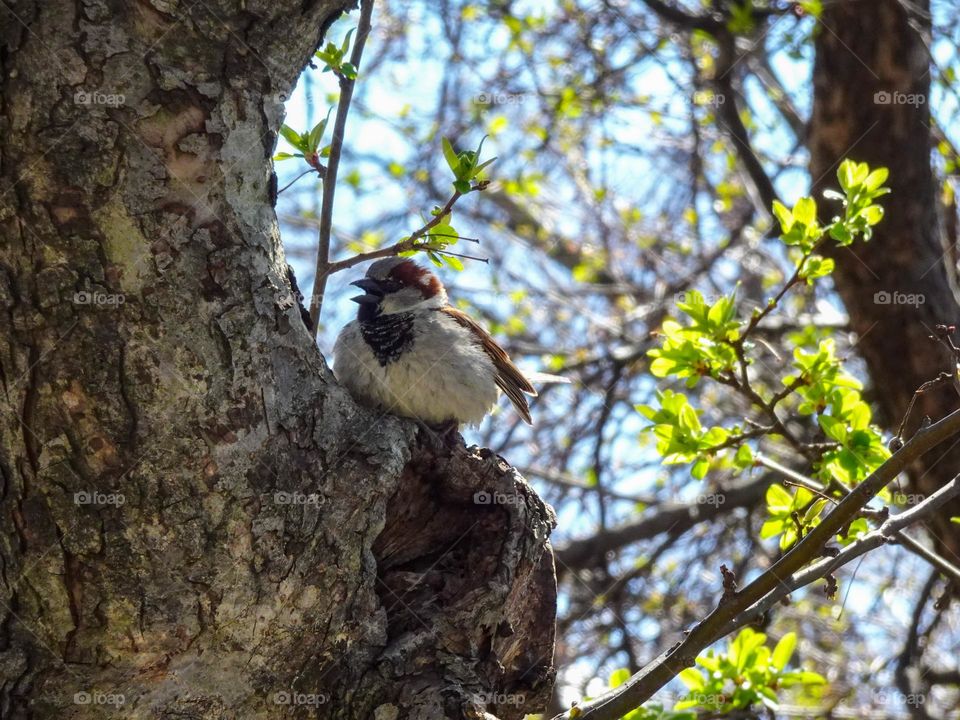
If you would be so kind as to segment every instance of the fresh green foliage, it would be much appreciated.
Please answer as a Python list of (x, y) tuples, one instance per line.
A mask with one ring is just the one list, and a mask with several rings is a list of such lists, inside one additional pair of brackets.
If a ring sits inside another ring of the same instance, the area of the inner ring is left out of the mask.
[[(753, 445), (771, 439), (788, 442), (811, 458), (817, 481), (823, 484), (825, 497), (810, 489), (771, 487), (767, 495), (768, 518), (761, 532), (763, 538), (779, 537), (780, 547), (786, 550), (815, 525), (831, 499), (853, 487), (890, 456), (879, 431), (871, 424), (871, 410), (861, 395), (861, 384), (847, 372), (831, 338), (794, 349), (790, 372), (781, 377), (781, 387), (762, 387), (750, 372), (758, 348), (752, 337), (763, 320), (781, 307), (787, 292), (805, 283), (811, 285), (832, 271), (833, 261), (814, 253), (828, 237), (841, 247), (860, 239), (867, 241), (884, 212), (873, 200), (887, 193), (887, 169), (870, 170), (867, 164), (844, 161), (836, 174), (843, 192), (827, 191), (824, 196), (842, 202), (843, 212), (824, 226), (818, 219), (818, 205), (811, 197), (800, 198), (791, 209), (776, 201), (772, 209), (795, 267), (794, 274), (765, 306), (746, 317), (739, 316), (735, 292), (709, 302), (697, 291), (688, 292), (676, 306), (683, 320), (668, 319), (661, 324), (659, 347), (649, 351), (651, 373), (658, 378), (676, 377), (691, 389), (706, 379), (733, 389), (751, 404), (758, 417), (747, 419), (745, 427), (702, 426), (702, 412), (691, 405), (687, 397), (668, 388), (657, 391), (657, 405), (636, 408), (652, 423), (647, 429), (655, 439), (655, 447), (665, 464), (688, 463), (695, 478), (702, 479), (713, 469), (730, 468), (741, 471), (754, 463)], [(814, 422), (824, 439), (810, 447), (799, 446), (781, 419), (784, 411), (794, 414), (799, 422)], [(857, 522), (838, 541), (851, 542), (867, 529), (865, 522)]]
[(707, 304), (699, 292), (691, 291), (685, 294), (683, 301), (677, 303), (677, 308), (689, 318), (689, 324), (683, 325), (670, 319), (663, 323), (660, 332), (663, 342), (661, 347), (650, 351), (649, 356), (653, 358), (650, 371), (657, 377), (672, 375), (686, 379), (686, 386), (693, 389), (701, 378), (732, 370), (736, 362), (735, 350), (729, 343), (738, 339), (740, 322), (735, 317), (735, 299), (734, 295), (722, 297), (712, 304)]
[(339, 47), (330, 41), (322, 50), (316, 51), (315, 56), (326, 64), (322, 72), (332, 72), (338, 76), (351, 80), (355, 80), (357, 76), (357, 68), (345, 59), (350, 48), (351, 36), (355, 29), (350, 29)]
[(400, 241), (410, 246), (401, 250), (400, 255), (414, 255), (418, 252), (425, 252), (434, 265), (441, 267), (445, 264), (457, 271), (462, 271), (464, 267), (459, 255), (449, 252), (449, 246), (462, 238), (450, 222), (453, 206), (462, 195), (485, 188), (488, 182), (483, 180), (482, 171), (497, 158), (492, 158), (481, 162), (481, 153), (485, 136), (481, 141), (476, 151), (464, 151), (457, 153), (449, 139), (443, 136), (441, 143), (443, 155), (454, 177), (453, 185), (455, 192), (445, 207), (435, 206), (431, 211), (432, 218), (417, 232)]
[(321, 149), (320, 144), (329, 120), (332, 108), (330, 108), (325, 118), (314, 126), (310, 131), (301, 133), (295, 130), (286, 124), (282, 125), (280, 131), (283, 138), (294, 148), (301, 152), (294, 154), (279, 151), (274, 157), (275, 161), (283, 160), (298, 157), (303, 158), (313, 169), (322, 170), (320, 158), (329, 155), (329, 144)]
[[(678, 676), (688, 690), (688, 694), (676, 703), (672, 711), (665, 710), (661, 705), (648, 704), (625, 715), (622, 720), (694, 720), (698, 717), (710, 717), (754, 709), (759, 704), (774, 711), (778, 709), (780, 690), (797, 687), (808, 688), (826, 684), (825, 678), (815, 672), (787, 669), (797, 644), (797, 636), (792, 631), (783, 636), (772, 650), (766, 643), (766, 635), (745, 627), (729, 644), (726, 652), (716, 653), (711, 650), (695, 659), (697, 667), (686, 668)], [(628, 669), (619, 669), (609, 677), (609, 689), (617, 688), (630, 678)]]
[(445, 159), (454, 176), (453, 187), (461, 194), (466, 194), (480, 187), (470, 185), (472, 181), (482, 181), (482, 170), (495, 161), (495, 157), (481, 163), (480, 158), (485, 136), (481, 141), (476, 151), (462, 151), (457, 154), (448, 138), (442, 138), (442, 150)]
[(772, 650), (766, 644), (766, 635), (745, 627), (730, 643), (725, 653), (715, 653), (711, 650), (696, 658), (696, 664), (704, 669), (687, 668), (678, 676), (691, 693), (675, 705), (675, 710), (694, 709), (722, 714), (750, 708), (759, 703), (775, 711), (778, 707), (777, 691), (783, 688), (823, 685), (826, 681), (822, 676), (814, 672), (798, 670), (792, 671), (786, 669), (797, 644), (796, 633), (786, 633)]

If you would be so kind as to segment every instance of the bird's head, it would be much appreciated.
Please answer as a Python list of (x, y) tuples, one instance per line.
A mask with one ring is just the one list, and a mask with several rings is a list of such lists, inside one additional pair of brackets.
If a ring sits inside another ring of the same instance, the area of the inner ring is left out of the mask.
[(371, 320), (377, 316), (408, 312), (422, 308), (441, 307), (447, 303), (447, 296), (442, 283), (436, 275), (407, 258), (394, 257), (377, 260), (368, 269), (365, 277), (350, 284), (360, 287), (365, 293), (351, 299), (359, 304), (358, 319), (362, 321)]

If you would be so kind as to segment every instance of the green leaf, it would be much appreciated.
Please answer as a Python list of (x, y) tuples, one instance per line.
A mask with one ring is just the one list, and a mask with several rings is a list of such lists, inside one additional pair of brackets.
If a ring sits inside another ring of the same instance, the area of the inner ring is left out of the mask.
[(610, 688), (615, 688), (620, 686), (630, 678), (630, 671), (626, 668), (620, 668), (612, 673), (609, 679), (608, 684)]
[(832, 238), (837, 241), (840, 246), (845, 246), (850, 245), (853, 241), (853, 237), (843, 222), (839, 221), (830, 226), (829, 233)]
[(706, 680), (700, 671), (699, 671), (694, 668), (686, 668), (679, 673), (678, 678), (690, 690), (694, 692), (703, 688), (706, 682)]
[(307, 148), (304, 147), (300, 134), (296, 131), (284, 123), (280, 129), (280, 133), (287, 142), (295, 148), (304, 152), (308, 152)]
[(807, 226), (814, 224), (816, 220), (816, 216), (817, 208), (816, 203), (811, 197), (803, 197), (798, 200), (793, 209), (792, 214), (795, 221), (802, 223)]
[(445, 262), (452, 268), (457, 272), (461, 272), (464, 270), (464, 266), (462, 262), (458, 257), (450, 255), (443, 255), (442, 257)]
[(471, 179), (477, 177), (482, 171), (486, 167), (499, 158), (494, 157), (489, 159), (477, 166), (471, 171), (470, 176)]
[(327, 125), (331, 113), (333, 108), (329, 108), (325, 119), (316, 124), (309, 134), (307, 141), (307, 152), (312, 153), (316, 152), (320, 141)]
[(878, 205), (871, 205), (861, 211), (860, 216), (864, 218), (868, 224), (868, 225), (873, 226), (879, 223), (883, 219), (884, 211), (882, 207)]
[(878, 190), (888, 178), (889, 172), (887, 168), (881, 167), (871, 172), (867, 177), (863, 184), (865, 189), (872, 192)]
[(452, 145), (446, 137), (442, 137), (441, 142), (443, 154), (451, 171), (457, 176), (460, 163), (459, 158), (454, 150)]
[(691, 476), (698, 480), (702, 480), (706, 475), (710, 466), (709, 460), (702, 458), (692, 465)]
[(689, 404), (682, 405), (679, 415), (679, 421), (680, 427), (695, 432), (699, 432), (701, 429), (701, 425), (695, 409)]
[(785, 233), (789, 232), (794, 222), (793, 215), (789, 209), (778, 200), (774, 200), (773, 205), (773, 211), (781, 226), (782, 232)]
[(841, 187), (844, 191), (848, 191), (853, 188), (856, 182), (856, 163), (849, 160), (844, 160), (840, 165), (837, 171), (837, 177)]
[(350, 40), (352, 35), (356, 28), (351, 28), (346, 34), (344, 39), (340, 47), (341, 55), (345, 55), (349, 49), (350, 45)]
[(793, 505), (793, 497), (781, 485), (770, 485), (766, 493), (766, 500), (769, 511), (773, 514), (786, 514)]
[(793, 632), (789, 632), (781, 638), (774, 649), (771, 661), (771, 664), (778, 670), (784, 670), (791, 658), (797, 644), (797, 635)]
[(819, 424), (827, 436), (841, 443), (847, 442), (847, 432), (845, 423), (833, 417), (821, 414), (818, 418)]

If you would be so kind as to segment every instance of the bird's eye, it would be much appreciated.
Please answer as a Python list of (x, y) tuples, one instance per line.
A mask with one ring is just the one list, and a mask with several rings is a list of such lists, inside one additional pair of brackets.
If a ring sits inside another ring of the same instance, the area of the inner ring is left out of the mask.
[(387, 293), (395, 292), (401, 290), (404, 284), (396, 280), (389, 279), (382, 282), (381, 285), (382, 289)]

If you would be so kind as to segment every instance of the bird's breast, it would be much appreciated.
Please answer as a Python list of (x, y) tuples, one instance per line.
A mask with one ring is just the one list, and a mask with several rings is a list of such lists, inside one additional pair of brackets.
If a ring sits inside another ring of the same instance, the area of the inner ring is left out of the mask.
[(412, 313), (395, 313), (393, 314), (381, 315), (371, 320), (360, 323), (360, 331), (363, 338), (372, 351), (381, 366), (385, 367), (391, 363), (396, 362), (403, 353), (412, 347), (415, 338), (414, 329), (414, 317)]

